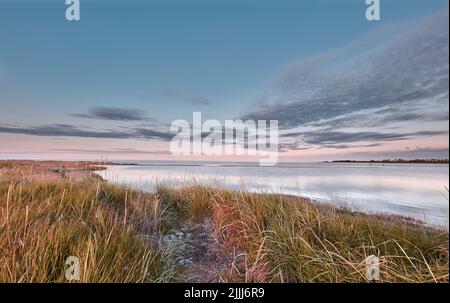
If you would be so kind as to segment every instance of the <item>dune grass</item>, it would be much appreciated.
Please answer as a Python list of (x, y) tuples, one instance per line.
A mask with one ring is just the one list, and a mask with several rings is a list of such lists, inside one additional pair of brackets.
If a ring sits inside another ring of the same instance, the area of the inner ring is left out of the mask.
[(338, 208), (312, 203), (308, 199), (296, 198), (278, 195), (242, 193), (217, 190), (197, 186), (179, 190), (160, 188), (158, 192), (161, 197), (181, 212), (181, 216), (194, 220), (204, 217), (212, 217), (215, 224), (217, 236), (227, 243), (240, 247), (245, 253), (245, 259), (241, 265), (242, 271), (237, 267), (231, 279), (235, 281), (258, 282), (366, 282), (365, 274), (366, 270), (365, 259), (371, 255), (379, 256), (381, 270), (380, 274), (381, 282), (448, 282), (448, 232), (418, 225), (397, 217), (356, 213), (344, 208)]
[(234, 192), (198, 186), (177, 189), (160, 187), (153, 193), (146, 193), (106, 183), (96, 178), (88, 178), (82, 181), (66, 180), (53, 181), (27, 180), (17, 169), (3, 168), (0, 172), (0, 282), (65, 282), (66, 258), (74, 255), (81, 260), (81, 282), (177, 282), (177, 275), (182, 270), (175, 262), (171, 251), (158, 243), (164, 233), (183, 222), (198, 222), (206, 218), (213, 222), (217, 239), (227, 247), (238, 248), (242, 255), (230, 268), (226, 276), (218, 277), (220, 281), (260, 282), (365, 282), (365, 260), (370, 254), (380, 257), (380, 282), (448, 282), (448, 231), (423, 226), (392, 216), (362, 214), (348, 210), (314, 203), (306, 199), (277, 195)]
[(7, 162), (0, 162), (0, 169), (10, 169), (14, 168), (14, 164)]
[(0, 282), (66, 282), (65, 273), (67, 267), (64, 263), (69, 256), (79, 257), (81, 265), (81, 282), (169, 282), (175, 274), (175, 268), (168, 252), (152, 246), (143, 235), (152, 235), (158, 231), (161, 211), (152, 195), (135, 192), (131, 190), (102, 183), (97, 179), (92, 178), (82, 182), (64, 181), (49, 182), (39, 181), (28, 182), (25, 180), (0, 182)]

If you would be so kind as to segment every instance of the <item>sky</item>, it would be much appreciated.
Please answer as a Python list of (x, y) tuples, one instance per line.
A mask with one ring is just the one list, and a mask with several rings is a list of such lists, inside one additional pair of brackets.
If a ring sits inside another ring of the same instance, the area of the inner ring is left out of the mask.
[(280, 161), (311, 161), (347, 159), (424, 158), (448, 158), (449, 63), (448, 0), (381, 0), (381, 20), (368, 22), (365, 17), (366, 4), (364, 0), (127, 0), (81, 0), (81, 20), (70, 22), (65, 19), (65, 0), (0, 0), (0, 158), (54, 159), (205, 160), (250, 161), (252, 156), (210, 157), (175, 157), (169, 152), (170, 124), (177, 119), (192, 121), (193, 111), (200, 111), (204, 119), (278, 120), (280, 129)]

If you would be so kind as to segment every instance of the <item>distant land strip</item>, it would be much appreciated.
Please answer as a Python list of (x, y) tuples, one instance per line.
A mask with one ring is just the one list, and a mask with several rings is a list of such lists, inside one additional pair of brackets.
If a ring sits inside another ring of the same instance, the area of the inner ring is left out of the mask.
[(400, 163), (409, 164), (448, 164), (450, 160), (446, 159), (415, 159), (411, 160), (401, 159), (387, 159), (383, 160), (336, 160), (331, 162), (334, 163), (378, 163), (389, 164), (391, 163), (396, 164)]

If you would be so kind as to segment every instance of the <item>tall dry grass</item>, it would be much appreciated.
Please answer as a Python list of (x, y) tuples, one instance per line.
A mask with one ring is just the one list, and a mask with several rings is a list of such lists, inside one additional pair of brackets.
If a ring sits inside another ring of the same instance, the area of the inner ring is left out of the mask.
[(245, 257), (240, 266), (230, 269), (233, 273), (228, 280), (251, 282), (325, 282), (329, 283), (356, 282), (367, 282), (365, 259), (372, 254), (380, 258), (380, 282), (448, 282), (449, 261), (448, 231), (421, 226), (398, 217), (382, 215), (368, 215), (344, 209), (317, 204), (305, 199), (274, 195), (223, 191), (198, 186), (178, 190), (159, 188), (159, 194), (167, 200), (173, 202), (184, 217), (196, 220), (202, 217), (211, 217), (214, 221), (218, 237), (231, 246), (237, 246), (244, 251)]
[(81, 282), (170, 282), (176, 270), (168, 253), (149, 242), (148, 236), (159, 233), (160, 217), (163, 212), (154, 196), (103, 183), (93, 177), (82, 182), (64, 181), (47, 182), (43, 181), (30, 181), (18, 178), (21, 172), (11, 171), (6, 174), (8, 179), (0, 182), (0, 282), (67, 282), (65, 275), (67, 268), (65, 261), (70, 256), (78, 257), (81, 264)]
[(81, 282), (165, 282), (176, 281), (180, 270), (170, 249), (160, 245), (160, 238), (169, 231), (187, 221), (198, 222), (208, 218), (213, 222), (216, 236), (235, 255), (235, 261), (223, 276), (218, 277), (219, 281), (263, 282), (365, 282), (365, 260), (370, 254), (380, 257), (380, 282), (448, 282), (449, 261), (448, 231), (426, 227), (397, 217), (381, 215), (368, 215), (341, 208), (317, 204), (305, 199), (277, 195), (234, 192), (198, 186), (177, 189), (160, 187), (153, 193), (146, 193), (106, 183), (96, 178), (89, 178), (83, 181), (64, 179), (57, 181), (27, 180), (19, 169), (6, 167), (0, 168), (0, 282), (65, 282), (66, 258), (74, 255), (81, 260)]

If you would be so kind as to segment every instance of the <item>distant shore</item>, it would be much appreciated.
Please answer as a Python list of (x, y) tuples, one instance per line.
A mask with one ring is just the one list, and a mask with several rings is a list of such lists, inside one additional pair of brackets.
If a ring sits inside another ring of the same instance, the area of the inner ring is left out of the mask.
[(401, 159), (388, 159), (384, 160), (343, 160), (325, 161), (328, 163), (356, 163), (377, 164), (449, 164), (449, 160), (447, 159), (415, 159), (411, 160)]
[(33, 180), (60, 180), (66, 178), (76, 180), (82, 180), (94, 175), (92, 172), (105, 169), (104, 165), (116, 165), (112, 162), (96, 161), (50, 161), (28, 160), (0, 160), (0, 169), (5, 168), (20, 170), (23, 175), (28, 179)]

